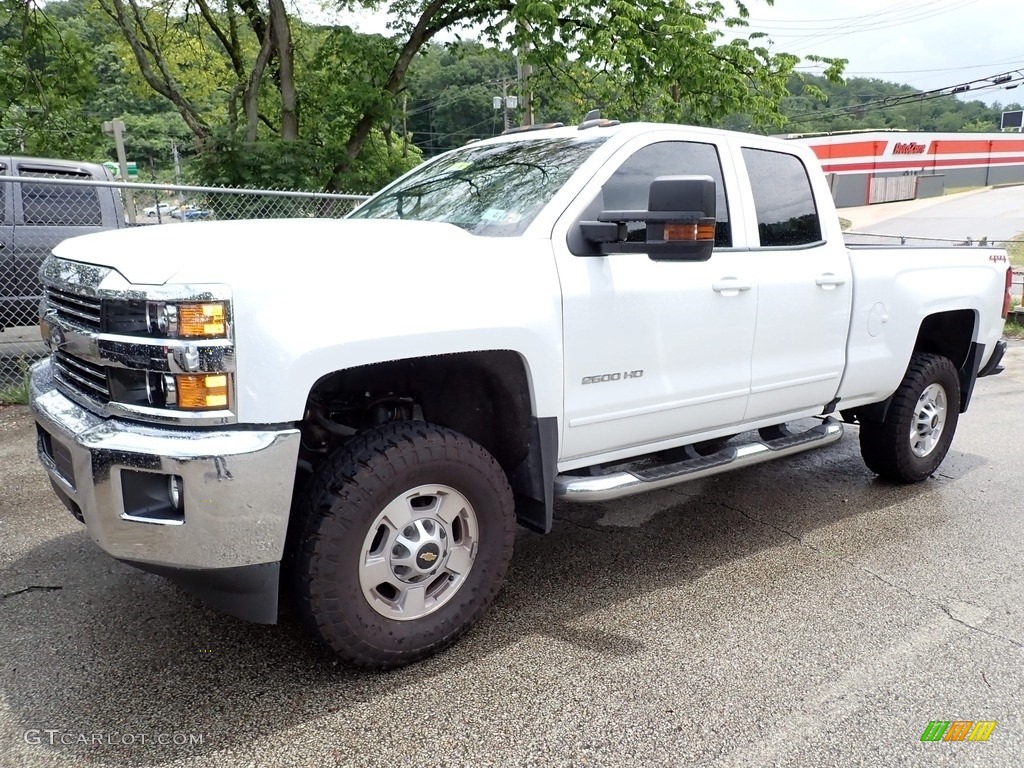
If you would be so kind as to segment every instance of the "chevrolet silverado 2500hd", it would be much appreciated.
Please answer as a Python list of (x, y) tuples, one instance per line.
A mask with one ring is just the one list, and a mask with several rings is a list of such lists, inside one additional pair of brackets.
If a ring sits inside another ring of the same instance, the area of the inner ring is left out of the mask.
[[(871, 471), (894, 482), (924, 481), (944, 459), (978, 376), (999, 372), (1010, 276), (1005, 251), (989, 248), (854, 248), (845, 246), (826, 181), (809, 149), (780, 140), (704, 129), (647, 124), (622, 125), (600, 120), (483, 140), (427, 162), (375, 195), (346, 220), (240, 221), (90, 235), (62, 243), (43, 266), (43, 322), (53, 354), (31, 372), (31, 403), (38, 426), (38, 451), (58, 495), (101, 548), (119, 560), (168, 576), (225, 612), (262, 623), (277, 620), (279, 592), (291, 592), (309, 628), (342, 658), (358, 664), (386, 668), (419, 659), (452, 643), (493, 602), (511, 559), (516, 522), (542, 533), (551, 527), (553, 501), (602, 501), (738, 468), (837, 441), (845, 423), (857, 423), (862, 454)], [(786, 424), (813, 417), (814, 426), (798, 432)]]

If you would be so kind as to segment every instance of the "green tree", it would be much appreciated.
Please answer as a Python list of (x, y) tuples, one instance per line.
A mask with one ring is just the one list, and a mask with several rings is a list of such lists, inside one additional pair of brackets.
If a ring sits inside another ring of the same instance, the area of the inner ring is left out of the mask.
[[(492, 43), (507, 39), (533, 73), (524, 94), (529, 116), (533, 91), (576, 95), (575, 104), (603, 104), (626, 117), (642, 114), (651, 119), (669, 118), (709, 124), (739, 110), (754, 115), (758, 124), (781, 124), (784, 119), (778, 108), (799, 58), (785, 53), (774, 53), (760, 42), (760, 35), (738, 35), (749, 15), (746, 6), (740, 2), (736, 16), (729, 16), (719, 0), (423, 0), (340, 0), (339, 8), (383, 8), (394, 20), (393, 54), (389, 75), (378, 95), (350, 129), (343, 154), (333, 168), (328, 188), (337, 188), (356, 162), (363, 144), (375, 125), (393, 122), (410, 67), (417, 54), (442, 31), (478, 28)], [(828, 59), (828, 77), (838, 78), (845, 61)]]
[[(100, 159), (113, 155), (111, 141), (99, 133), (100, 122), (117, 116), (125, 121), (131, 157), (165, 174), (171, 163), (170, 145), (203, 156), (194, 163), (196, 178), (368, 192), (430, 154), (494, 133), (499, 126), (490, 100), (505, 86), (522, 101), (515, 121), (577, 120), (590, 108), (601, 105), (609, 116), (757, 128), (777, 126), (785, 119), (779, 105), (791, 95), (812, 104), (823, 88), (816, 80), (794, 78), (795, 57), (772, 52), (757, 36), (745, 33), (747, 10), (742, 4), (732, 17), (714, 0), (334, 0), (340, 8), (378, 8), (395, 18), (387, 35), (363, 35), (349, 28), (306, 24), (278, 0), (51, 0), (44, 6), (24, 5), (25, 0), (0, 0), (9, 15), (0, 47), (0, 100), (0, 136), (22, 136), (28, 124), (62, 153)], [(483, 42), (437, 43), (439, 34), (476, 36)], [(842, 62), (834, 62), (829, 75), (837, 75)]]
[(86, 103), (96, 84), (93, 68), (95, 59), (92, 51), (75, 31), (41, 2), (30, 0), (0, 0), (0, 143), (3, 152), (43, 155), (87, 155), (99, 137), (99, 127), (84, 116)]
[[(407, 128), (411, 139), (428, 156), (457, 147), (472, 139), (485, 138), (501, 131), (503, 127), (502, 111), (493, 109), (493, 99), (507, 89), (510, 94), (517, 95), (517, 62), (512, 52), (484, 45), (477, 41), (463, 41), (450, 45), (428, 44), (410, 70), (407, 86), (402, 93), (402, 125)], [(512, 119), (518, 124), (521, 110), (511, 110)]]
[[(493, 42), (508, 39), (531, 76), (522, 94), (527, 120), (532, 114), (534, 93), (543, 94), (536, 102), (546, 111), (559, 104), (564, 117), (575, 118), (596, 102), (625, 117), (669, 118), (709, 124), (739, 110), (754, 116), (757, 125), (782, 123), (778, 107), (798, 58), (771, 50), (755, 35), (741, 35), (748, 14), (745, 4), (731, 17), (718, 0), (338, 0), (339, 9), (382, 9), (393, 19), (391, 36), (366, 40), (340, 29), (324, 35), (306, 30), (292, 35), (292, 24), (282, 0), (186, 0), (160, 0), (147, 7), (135, 0), (97, 0), (120, 31), (146, 83), (172, 103), (195, 135), (198, 144), (211, 151), (239, 140), (254, 144), (266, 130), (285, 143), (302, 139), (324, 147), (339, 147), (325, 185), (330, 189), (344, 189), (362, 174), (363, 150), (377, 130), (390, 148), (411, 67), (419, 54), (439, 33), (474, 29)], [(215, 112), (203, 108), (210, 90), (202, 85), (212, 78), (228, 91), (226, 132), (216, 127)], [(466, 109), (483, 94), (448, 94)], [(373, 57), (356, 59), (341, 45), (346, 41)], [(316, 57), (295, 53), (295, 43), (317, 49)], [(345, 69), (327, 69), (323, 63), (345, 63)], [(833, 61), (830, 75), (837, 75), (843, 64)], [(299, 116), (313, 123), (306, 131)], [(199, 73), (185, 71), (190, 63)]]

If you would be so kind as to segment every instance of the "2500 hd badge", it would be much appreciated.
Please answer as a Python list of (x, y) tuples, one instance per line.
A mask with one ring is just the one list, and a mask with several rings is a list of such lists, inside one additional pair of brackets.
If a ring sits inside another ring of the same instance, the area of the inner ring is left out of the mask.
[(644, 372), (641, 368), (640, 370), (629, 371), (621, 373), (615, 373), (591, 376), (583, 377), (582, 382), (583, 385), (611, 382), (627, 379), (643, 378)]

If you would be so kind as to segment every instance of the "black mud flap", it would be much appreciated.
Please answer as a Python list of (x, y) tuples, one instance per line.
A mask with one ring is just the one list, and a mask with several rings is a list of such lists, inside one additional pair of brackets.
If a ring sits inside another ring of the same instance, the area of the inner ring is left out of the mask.
[(530, 428), (530, 442), (528, 455), (509, 477), (515, 499), (517, 520), (524, 527), (539, 533), (548, 533), (552, 528), (554, 495), (554, 478), (556, 471), (558, 443), (558, 422), (556, 417), (532, 418)]

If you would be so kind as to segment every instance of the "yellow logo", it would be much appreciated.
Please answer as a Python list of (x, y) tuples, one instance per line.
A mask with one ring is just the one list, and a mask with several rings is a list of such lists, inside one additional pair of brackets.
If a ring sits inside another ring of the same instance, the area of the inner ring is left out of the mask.
[(437, 555), (432, 552), (428, 551), (421, 554), (420, 558), (428, 563), (430, 563), (437, 559)]

